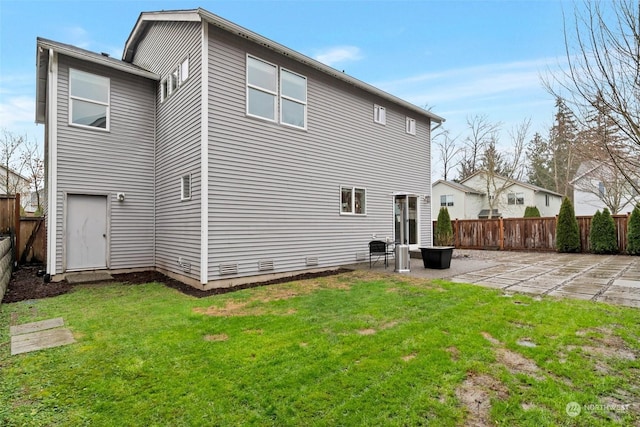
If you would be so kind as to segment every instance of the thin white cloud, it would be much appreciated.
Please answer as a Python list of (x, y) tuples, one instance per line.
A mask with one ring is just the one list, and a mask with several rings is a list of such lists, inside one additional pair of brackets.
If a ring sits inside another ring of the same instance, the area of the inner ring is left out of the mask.
[(88, 31), (78, 25), (73, 27), (67, 27), (63, 29), (63, 32), (67, 43), (84, 49), (88, 49), (91, 44), (91, 40)]
[(5, 128), (11, 128), (21, 123), (33, 123), (35, 119), (35, 102), (33, 98), (24, 96), (3, 99), (0, 105), (0, 127)]
[(361, 50), (355, 46), (335, 46), (318, 52), (314, 57), (317, 60), (327, 65), (332, 66), (336, 64), (352, 61), (356, 61), (362, 59), (363, 57)]

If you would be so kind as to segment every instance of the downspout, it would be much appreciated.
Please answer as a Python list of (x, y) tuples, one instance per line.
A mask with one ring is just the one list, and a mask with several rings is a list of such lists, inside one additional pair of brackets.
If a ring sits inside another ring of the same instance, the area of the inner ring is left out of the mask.
[(47, 176), (48, 183), (47, 218), (48, 233), (47, 240), (47, 262), (46, 271), (49, 278), (57, 273), (57, 261), (56, 256), (57, 250), (57, 207), (58, 203), (57, 198), (57, 134), (56, 130), (57, 126), (57, 75), (58, 69), (57, 58), (55, 53), (52, 48), (48, 49), (49, 56), (47, 84), (46, 92), (47, 98), (45, 105), (45, 133), (48, 139), (49, 165)]

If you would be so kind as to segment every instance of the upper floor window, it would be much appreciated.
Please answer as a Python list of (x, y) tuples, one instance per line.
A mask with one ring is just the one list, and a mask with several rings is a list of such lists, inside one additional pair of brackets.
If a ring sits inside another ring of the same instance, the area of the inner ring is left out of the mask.
[(175, 66), (168, 75), (161, 80), (161, 102), (163, 102), (171, 95), (176, 92), (189, 77), (189, 59), (188, 57), (179, 64)]
[(413, 135), (417, 134), (416, 133), (416, 120), (408, 117), (406, 119), (406, 133)]
[(382, 124), (386, 124), (386, 108), (378, 105), (374, 105), (374, 122), (377, 123)]
[(362, 215), (366, 214), (366, 189), (353, 187), (341, 187), (341, 208), (340, 212), (343, 214), (357, 214)]
[(305, 128), (306, 118), (306, 105), (307, 99), (306, 86), (306, 77), (294, 73), (281, 68), (280, 80), (281, 80), (280, 88), (281, 94), (281, 122), (284, 124)]
[(516, 193), (508, 193), (507, 197), (509, 206), (510, 205), (524, 205), (524, 193), (520, 192)]
[(248, 56), (247, 59), (247, 114), (274, 121), (276, 120), (277, 95), (277, 66), (258, 59)]
[(247, 115), (258, 117), (287, 125), (306, 129), (307, 97), (307, 79), (303, 76), (257, 58), (247, 55)]
[(108, 78), (74, 69), (69, 69), (69, 78), (70, 112), (69, 119), (71, 124), (106, 130), (109, 129), (110, 79)]
[(454, 206), (454, 196), (452, 195), (441, 195), (440, 198), (440, 206), (443, 207), (450, 206)]

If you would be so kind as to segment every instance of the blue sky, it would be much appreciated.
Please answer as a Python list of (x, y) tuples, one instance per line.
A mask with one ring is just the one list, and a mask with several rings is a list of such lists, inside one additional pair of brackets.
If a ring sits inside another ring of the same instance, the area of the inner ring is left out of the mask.
[(502, 122), (506, 141), (506, 131), (527, 117), (532, 119), (532, 131), (546, 132), (552, 122), (554, 99), (542, 88), (540, 76), (550, 70), (556, 69), (565, 62), (563, 31), (563, 8), (570, 16), (574, 3), (560, 0), (465, 1), (461, 0), (439, 1), (434, 0), (394, 1), (389, 0), (297, 1), (138, 1), (112, 0), (52, 1), (0, 0), (0, 127), (43, 142), (43, 127), (34, 125), (35, 69), (36, 36), (40, 36), (120, 58), (124, 44), (140, 13), (144, 11), (203, 8), (284, 45), (323, 62), (419, 106), (429, 105), (433, 112), (447, 119), (445, 126), (453, 136), (465, 133), (467, 117), (484, 114), (493, 122)]

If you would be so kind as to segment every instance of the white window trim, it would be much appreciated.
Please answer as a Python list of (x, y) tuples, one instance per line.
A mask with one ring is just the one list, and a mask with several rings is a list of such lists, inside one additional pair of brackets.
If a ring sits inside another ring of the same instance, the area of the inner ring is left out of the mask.
[[(279, 78), (278, 81), (279, 99), (286, 99), (292, 102), (303, 105), (304, 111), (304, 126), (300, 127), (295, 125), (283, 122), (283, 109), (280, 101), (280, 124), (293, 128), (307, 130), (307, 103), (308, 91), (307, 93), (308, 86), (308, 82), (307, 77), (286, 68), (280, 67), (278, 74)], [(282, 94), (282, 71), (284, 71), (295, 75), (305, 80), (305, 102)]]
[(416, 120), (412, 118), (408, 117), (406, 117), (406, 133), (412, 135), (416, 135)]
[[(98, 131), (105, 132), (110, 132), (110, 104), (111, 92), (110, 85), (111, 79), (107, 77), (97, 74), (73, 68), (69, 68), (68, 77), (68, 86), (69, 84), (68, 93), (68, 122), (69, 126)], [(94, 75), (103, 78), (107, 80), (107, 101), (106, 103), (99, 101), (71, 95), (71, 76), (73, 72), (77, 72)], [(77, 100), (94, 104), (106, 106), (106, 127), (103, 128), (75, 123), (73, 121), (73, 104), (72, 100)]]
[[(340, 215), (349, 216), (367, 216), (367, 202), (368, 204), (367, 190), (365, 187), (351, 186), (340, 186), (339, 201), (339, 209)], [(363, 212), (361, 213), (355, 213), (355, 194), (356, 190), (360, 190), (364, 191), (365, 200)], [(342, 207), (342, 192), (347, 189), (351, 190), (351, 212), (343, 212)]]
[(374, 104), (373, 121), (378, 124), (385, 125), (386, 125), (386, 108), (377, 104)]
[[(454, 195), (452, 194), (449, 194), (445, 195), (441, 195), (440, 198), (440, 207), (445, 207), (454, 206)], [(442, 197), (446, 198), (445, 199), (445, 203), (443, 206), (442, 201)], [(449, 203), (449, 197), (451, 201)]]
[[(185, 201), (193, 199), (192, 198), (192, 175), (193, 174), (189, 173), (181, 176), (180, 183), (181, 201)], [(185, 194), (185, 179), (188, 179), (188, 194)]]
[[(277, 117), (279, 117), (278, 105), (279, 91), (279, 77), (278, 66), (270, 62), (249, 54), (246, 55), (245, 72), (246, 91), (245, 96), (245, 111), (247, 116), (274, 123), (278, 123)], [(275, 92), (249, 83), (249, 58), (259, 61), (272, 66), (276, 68), (276, 88)], [(249, 89), (251, 88), (269, 94), (274, 95), (274, 119), (270, 119), (265, 117), (249, 113)]]
[[(186, 57), (175, 66), (171, 68), (168, 74), (161, 79), (160, 88), (160, 103), (164, 102), (180, 89), (189, 79), (190, 75), (189, 70), (189, 57)], [(186, 63), (187, 77), (183, 77), (183, 68)]]

